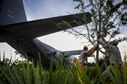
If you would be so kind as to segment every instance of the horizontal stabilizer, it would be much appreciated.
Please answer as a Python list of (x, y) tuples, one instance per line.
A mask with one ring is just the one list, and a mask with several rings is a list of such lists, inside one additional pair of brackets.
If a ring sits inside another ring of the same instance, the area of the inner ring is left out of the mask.
[[(89, 13), (83, 13), (85, 14), (80, 13), (79, 14), (75, 14), (63, 16), (55, 17), (51, 18), (43, 19), (32, 21), (20, 23), (8, 25), (2, 26), (0, 26), (0, 36), (5, 37), (5, 38), (8, 37), (16, 37), (23, 36), (27, 38), (31, 39), (41, 36), (56, 32), (63, 30), (64, 28), (69, 29), (67, 28), (72, 28), (78, 26), (89, 23), (90, 21), (91, 23), (91, 14)], [(65, 27), (63, 24), (62, 29), (58, 24), (62, 23), (65, 22), (71, 25)], [(84, 17), (85, 15), (85, 18), (83, 18)], [(82, 21), (82, 17), (83, 19)]]

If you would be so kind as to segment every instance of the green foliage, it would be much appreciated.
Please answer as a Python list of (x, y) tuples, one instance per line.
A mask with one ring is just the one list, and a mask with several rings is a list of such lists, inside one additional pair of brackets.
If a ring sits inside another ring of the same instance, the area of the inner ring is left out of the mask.
[[(84, 14), (85, 17), (85, 13), (88, 12), (91, 14), (91, 22), (88, 24), (84, 24), (84, 29), (83, 29), (79, 31), (78, 30), (73, 28), (72, 31), (67, 31), (70, 33), (76, 36), (81, 36), (85, 38), (85, 43), (86, 41), (87, 40), (89, 44), (94, 46), (97, 42), (98, 43), (101, 38), (102, 41), (106, 41), (109, 42), (111, 40), (116, 38), (117, 40), (117, 34), (118, 36), (121, 32), (120, 33), (120, 28), (122, 28), (122, 24), (123, 25), (127, 24), (127, 3), (126, 5), (127, 1), (125, 0), (73, 0), (76, 5), (74, 8), (75, 9), (80, 10), (82, 14)], [(99, 55), (99, 51), (102, 51), (100, 52), (104, 53), (102, 49), (98, 48), (96, 54), (96, 58), (98, 61)], [(118, 38), (119, 42), (124, 41), (123, 39), (127, 37), (125, 35), (124, 37), (120, 37)], [(84, 17), (78, 17), (85, 21), (86, 19), (86, 17), (82, 18)], [(78, 21), (77, 22), (78, 24)]]
[[(81, 66), (77, 64), (76, 66), (72, 66), (72, 67), (66, 65), (62, 62), (61, 62), (59, 67), (58, 67), (54, 70), (52, 66), (47, 70), (46, 70), (38, 63), (36, 66), (36, 68), (31, 62), (25, 61), (21, 61), (17, 63), (13, 63), (1, 61), (0, 64), (1, 65), (0, 70), (0, 84), (100, 84), (98, 83), (105, 84), (109, 84), (109, 81), (112, 84), (127, 84), (127, 63), (124, 64), (122, 70), (119, 69), (117, 65), (115, 66), (107, 73), (110, 79), (105, 81), (105, 79), (102, 74), (101, 68), (99, 66), (97, 62), (95, 66), (91, 66), (81, 67)], [(10, 61), (9, 59), (8, 61)]]

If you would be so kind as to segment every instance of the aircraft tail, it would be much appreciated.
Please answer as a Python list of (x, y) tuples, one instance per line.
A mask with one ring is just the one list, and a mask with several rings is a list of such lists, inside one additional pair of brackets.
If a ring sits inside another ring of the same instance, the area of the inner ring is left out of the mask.
[(5, 25), (18, 23), (22, 22), (26, 22), (27, 18), (26, 20), (26, 16), (23, 4), (23, 0), (11, 0), (11, 3), (10, 0), (0, 0), (0, 26)]

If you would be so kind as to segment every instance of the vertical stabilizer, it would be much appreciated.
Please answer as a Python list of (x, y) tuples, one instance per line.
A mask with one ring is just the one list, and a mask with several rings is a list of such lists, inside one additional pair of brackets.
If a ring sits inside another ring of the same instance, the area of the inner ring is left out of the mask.
[(24, 22), (26, 21), (26, 16), (23, 3), (23, 0), (0, 0), (0, 26), (5, 25), (17, 23)]

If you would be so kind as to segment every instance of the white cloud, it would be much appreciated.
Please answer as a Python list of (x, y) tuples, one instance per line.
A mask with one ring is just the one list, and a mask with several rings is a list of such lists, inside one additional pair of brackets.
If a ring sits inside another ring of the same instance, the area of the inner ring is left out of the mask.
[(66, 32), (59, 32), (52, 34), (41, 37), (37, 38), (40, 40), (43, 42), (44, 42), (50, 45), (59, 50), (65, 51), (66, 50), (81, 50), (83, 48), (84, 44), (82, 44), (82, 43), (84, 39), (77, 38), (77, 39), (72, 35), (71, 35)]
[(9, 58), (10, 59), (11, 57), (12, 61), (19, 59), (20, 60), (21, 59), (19, 55), (16, 55), (15, 50), (16, 52), (16, 50), (6, 43), (0, 43), (0, 59), (3, 59), (3, 55), (5, 58)]

